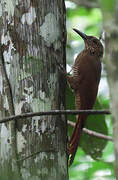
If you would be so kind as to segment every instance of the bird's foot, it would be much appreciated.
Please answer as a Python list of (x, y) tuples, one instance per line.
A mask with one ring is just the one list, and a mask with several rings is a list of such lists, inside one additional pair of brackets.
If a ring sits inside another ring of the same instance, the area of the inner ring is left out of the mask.
[(71, 163), (73, 163), (76, 151), (76, 148), (74, 147), (75, 146), (68, 143), (67, 150), (67, 152), (69, 156), (69, 158), (68, 163), (69, 161), (69, 166), (73, 164)]

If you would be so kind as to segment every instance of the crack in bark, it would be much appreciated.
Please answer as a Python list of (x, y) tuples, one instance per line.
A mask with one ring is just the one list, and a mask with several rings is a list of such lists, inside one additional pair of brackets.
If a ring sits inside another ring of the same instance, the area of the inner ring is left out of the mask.
[(1, 63), (0, 63), (2, 68), (3, 74), (4, 79), (6, 87), (5, 86), (5, 91), (8, 99), (9, 109), (10, 115), (15, 115), (15, 113), (13, 99), (12, 91), (10, 82), (8, 78), (5, 65), (3, 53), (3, 47), (1, 47), (1, 51), (0, 54), (1, 58), (0, 56)]
[[(13, 99), (12, 91), (10, 82), (7, 74), (5, 65), (4, 56), (3, 54), (4, 50), (3, 46), (1, 44), (0, 53), (0, 63), (2, 71), (3, 78), (5, 85), (5, 93), (7, 97), (9, 109), (9, 114), (13, 116), (14, 114), (15, 116), (15, 110), (14, 106)], [(17, 155), (17, 150), (16, 135), (16, 121), (8, 122), (11, 124), (9, 124), (11, 136), (11, 143), (10, 141), (11, 145), (12, 156), (12, 160), (13, 170), (14, 168), (16, 169), (17, 167), (17, 173), (18, 171), (20, 175), (20, 173), (18, 169), (18, 164), (16, 163)]]

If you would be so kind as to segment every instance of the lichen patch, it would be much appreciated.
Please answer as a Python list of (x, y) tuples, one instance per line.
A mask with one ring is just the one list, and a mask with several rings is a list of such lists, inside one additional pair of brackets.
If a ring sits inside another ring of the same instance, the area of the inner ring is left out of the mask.
[(1, 125), (1, 131), (0, 135), (1, 139), (1, 147), (0, 145), (1, 148), (0, 153), (1, 151), (1, 156), (4, 161), (4, 159), (8, 160), (9, 158), (10, 153), (9, 155), (10, 147), (10, 130), (6, 127), (4, 123)]
[(30, 7), (28, 12), (22, 15), (21, 20), (22, 24), (28, 23), (26, 24), (31, 25), (32, 25), (32, 24), (35, 20), (36, 19), (36, 15), (35, 8), (34, 7)]
[(25, 147), (25, 144), (28, 142), (24, 139), (26, 138), (22, 135), (22, 132), (18, 132), (17, 135), (17, 147), (18, 153), (22, 152)]
[(40, 28), (40, 35), (43, 37), (47, 44), (47, 46), (49, 46), (57, 40), (58, 40), (59, 34), (59, 26), (55, 16), (53, 13), (49, 13), (45, 16), (45, 20), (44, 22)]

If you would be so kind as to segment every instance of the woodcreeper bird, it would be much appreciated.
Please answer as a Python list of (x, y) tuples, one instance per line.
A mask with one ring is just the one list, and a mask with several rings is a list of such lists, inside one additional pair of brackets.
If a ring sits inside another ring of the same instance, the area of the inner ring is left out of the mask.
[[(71, 76), (67, 76), (67, 81), (69, 82), (70, 86), (73, 90), (75, 95), (75, 101), (76, 109), (79, 110), (83, 110), (92, 109), (94, 105), (96, 98), (98, 90), (98, 87), (101, 75), (101, 64), (100, 59), (103, 55), (103, 47), (100, 41), (100, 40), (95, 37), (91, 36), (89, 36), (80, 31), (76, 29), (72, 29), (81, 36), (84, 41), (85, 45), (85, 47), (83, 51), (78, 54), (78, 55), (73, 66), (73, 75)], [(67, 150), (70, 157), (70, 161), (69, 164), (71, 165), (73, 162), (80, 140), (82, 134), (82, 130), (85, 125), (86, 120), (88, 115), (86, 114), (80, 114), (82, 115), (78, 115), (77, 122), (75, 126), (74, 130), (70, 139), (67, 146)]]

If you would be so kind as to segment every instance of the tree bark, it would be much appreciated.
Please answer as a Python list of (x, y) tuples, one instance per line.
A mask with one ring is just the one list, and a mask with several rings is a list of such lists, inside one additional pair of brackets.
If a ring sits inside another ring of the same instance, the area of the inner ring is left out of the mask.
[[(0, 32), (1, 40), (0, 65), (0, 114), (2, 118), (9, 115), (15, 115), (30, 112), (44, 111), (54, 109), (65, 109), (65, 81), (60, 72), (57, 65), (57, 61), (65, 66), (65, 46), (66, 42), (65, 15), (65, 8), (63, 0), (36, 0), (16, 1), (12, 0), (8, 1), (0, 1), (1, 16), (0, 21), (1, 28)], [(67, 123), (64, 115), (57, 115), (55, 116), (45, 116), (29, 118), (25, 118), (15, 121), (4, 123), (0, 126), (0, 153), (1, 167), (0, 175), (1, 179), (6, 179), (41, 180), (49, 179), (50, 180), (68, 180), (67, 158), (66, 153), (67, 129)]]
[(116, 176), (118, 180), (118, 20), (118, 14), (117, 16), (118, 8), (118, 0), (116, 1), (112, 0), (109, 4), (108, 1), (101, 1), (101, 4), (103, 16), (103, 22), (105, 34), (105, 59), (104, 61), (106, 65), (107, 74), (110, 91), (110, 96), (111, 108), (113, 124), (113, 134), (114, 138), (115, 154), (115, 162)]

